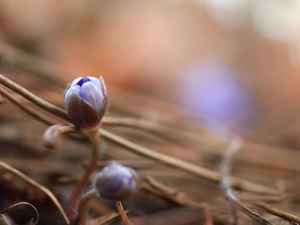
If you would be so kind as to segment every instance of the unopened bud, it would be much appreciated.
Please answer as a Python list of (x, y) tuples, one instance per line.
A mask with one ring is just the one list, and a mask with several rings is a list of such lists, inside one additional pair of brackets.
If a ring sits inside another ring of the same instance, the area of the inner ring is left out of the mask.
[(99, 79), (94, 77), (79, 77), (72, 82), (67, 88), (64, 95), (64, 100), (65, 108), (68, 114), (72, 120), (75, 124), (82, 128), (92, 128), (98, 126), (103, 116), (106, 111), (107, 105), (107, 92), (105, 84), (103, 79), (101, 76)]
[(115, 162), (113, 162), (107, 166), (100, 172), (96, 176), (94, 182), (96, 190), (101, 197), (108, 200), (119, 201), (125, 200), (129, 198), (133, 195), (136, 190), (137, 184), (137, 180), (138, 180), (136, 172), (132, 169), (128, 167), (125, 167)]

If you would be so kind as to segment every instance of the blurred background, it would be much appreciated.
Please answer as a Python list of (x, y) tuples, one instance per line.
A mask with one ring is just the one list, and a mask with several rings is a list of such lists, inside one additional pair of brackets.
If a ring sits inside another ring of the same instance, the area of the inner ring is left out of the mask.
[[(255, 0), (236, 1), (232, 0), (182, 1), (115, 1), (40, 1), (32, 0), (22, 4), (18, 1), (1, 1), (0, 2), (0, 36), (2, 45), (8, 44), (40, 58), (56, 64), (69, 73), (59, 76), (66, 83), (75, 77), (85, 75), (96, 76), (103, 75), (109, 87), (116, 87), (151, 96), (161, 100), (173, 103), (187, 110), (212, 117), (227, 123), (247, 129), (258, 131), (269, 141), (297, 148), (299, 144), (298, 137), (299, 133), (298, 114), (300, 107), (297, 100), (300, 96), (299, 86), (300, 32), (300, 3), (296, 0), (283, 1)], [(7, 56), (4, 46), (0, 47), (1, 71), (14, 70), (17, 65), (13, 58)]]
[[(0, 0), (0, 73), (8, 77), (47, 100), (62, 106), (62, 88), (77, 76), (103, 76), (107, 84), (110, 94), (111, 114), (117, 107), (122, 114), (155, 119), (159, 118), (168, 123), (178, 123), (173, 111), (179, 111), (189, 120), (201, 122), (205, 118), (212, 118), (221, 122), (250, 141), (270, 146), (283, 147), (291, 150), (289, 160), (297, 153), (300, 146), (300, 1), (296, 0), (158, 0), (128, 1), (114, 0), (88, 1), (70, 0), (60, 1), (46, 0), (42, 1), (34, 0), (23, 1), (9, 0)], [(289, 170), (299, 172), (299, 167), (287, 160), (282, 165), (288, 164)], [(175, 151), (171, 153), (180, 158), (185, 154)], [(0, 116), (3, 121), (7, 115), (5, 109)], [(144, 142), (150, 146), (160, 148), (150, 142)], [(57, 83), (60, 88), (48, 88)], [(184, 155), (190, 160), (200, 160), (189, 156)], [(277, 174), (272, 174), (270, 179), (275, 179)], [(263, 156), (257, 155), (256, 160)], [(160, 108), (159, 114), (156, 107)]]

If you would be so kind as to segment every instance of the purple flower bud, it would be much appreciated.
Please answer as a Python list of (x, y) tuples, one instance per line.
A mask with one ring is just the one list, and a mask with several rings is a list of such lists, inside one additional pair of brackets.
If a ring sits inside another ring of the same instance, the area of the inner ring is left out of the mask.
[(91, 128), (99, 125), (100, 121), (105, 113), (107, 105), (107, 94), (106, 87), (104, 81), (101, 76), (99, 79), (92, 77), (79, 77), (69, 84), (65, 92), (64, 97), (65, 108), (68, 114), (75, 124), (82, 128)]
[(108, 200), (119, 201), (125, 200), (131, 197), (134, 193), (136, 189), (137, 183), (137, 175), (135, 171), (129, 167), (125, 167), (115, 162), (113, 162), (107, 166), (100, 172), (96, 176), (94, 182), (95, 187), (98, 194), (103, 198)]

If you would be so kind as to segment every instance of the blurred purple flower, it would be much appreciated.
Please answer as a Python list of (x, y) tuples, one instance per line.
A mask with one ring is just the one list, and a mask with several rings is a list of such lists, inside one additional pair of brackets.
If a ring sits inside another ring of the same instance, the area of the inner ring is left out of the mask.
[(181, 104), (197, 113), (214, 118), (221, 121), (228, 122), (239, 125), (245, 125), (249, 122), (250, 116), (254, 106), (254, 102), (252, 98), (251, 93), (241, 81), (238, 73), (234, 69), (222, 62), (217, 60), (208, 60), (206, 61), (199, 61), (192, 64), (183, 71), (180, 82), (180, 90), (177, 95)]
[(101, 197), (108, 200), (120, 201), (125, 200), (131, 197), (134, 193), (136, 189), (137, 183), (137, 175), (134, 170), (128, 167), (125, 167), (113, 161), (111, 164), (105, 167), (102, 171), (97, 174), (95, 178), (94, 183), (96, 190)]

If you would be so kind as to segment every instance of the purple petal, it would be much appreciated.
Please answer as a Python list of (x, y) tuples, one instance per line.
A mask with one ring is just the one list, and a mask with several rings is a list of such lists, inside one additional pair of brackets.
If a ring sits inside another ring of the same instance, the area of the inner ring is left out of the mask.
[(90, 81), (91, 80), (87, 77), (84, 77), (78, 81), (77, 84), (77, 85), (81, 86), (86, 82)]
[(99, 114), (102, 108), (103, 104), (104, 97), (103, 93), (99, 88), (99, 87), (92, 82), (86, 82), (81, 86), (79, 95), (80, 97), (81, 98), (93, 107), (96, 111)]
[(100, 82), (99, 78), (92, 77), (88, 77), (92, 83), (93, 83), (98, 86), (100, 90), (102, 90), (103, 93), (103, 88)]
[(78, 85), (76, 84), (84, 77), (79, 77), (75, 79), (70, 85), (70, 87), (74, 86)]

